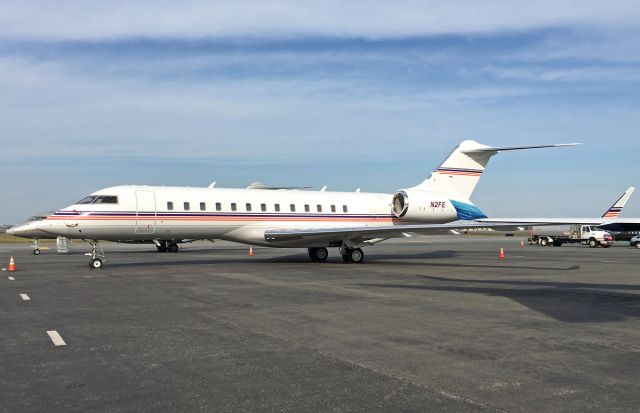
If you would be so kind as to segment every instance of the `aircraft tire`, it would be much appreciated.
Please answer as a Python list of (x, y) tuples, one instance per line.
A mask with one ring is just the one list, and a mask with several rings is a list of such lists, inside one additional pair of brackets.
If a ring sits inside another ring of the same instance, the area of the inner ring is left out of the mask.
[(91, 269), (98, 269), (102, 268), (103, 264), (102, 260), (98, 258), (94, 258), (96, 259), (91, 259), (89, 265)]
[(347, 250), (343, 256), (343, 260), (347, 263), (356, 263), (358, 264), (363, 262), (364, 258), (364, 254), (362, 250), (363, 249), (357, 248), (355, 249), (351, 249)]
[(309, 248), (308, 250), (310, 259), (315, 262), (320, 262), (325, 261), (328, 257), (328, 252), (326, 248)]
[(168, 244), (167, 249), (168, 253), (169, 252), (177, 253), (179, 250), (178, 244), (174, 243), (170, 243), (172, 244)]
[(40, 255), (41, 251), (41, 250), (36, 248), (36, 249), (33, 250), (33, 255)]

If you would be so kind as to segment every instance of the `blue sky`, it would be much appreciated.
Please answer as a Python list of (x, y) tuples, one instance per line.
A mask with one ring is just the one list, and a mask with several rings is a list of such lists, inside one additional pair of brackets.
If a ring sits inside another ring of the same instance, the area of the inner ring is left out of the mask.
[[(470, 138), (494, 146), (583, 141), (582, 147), (503, 154), (493, 159), (472, 200), (491, 216), (591, 216), (600, 213), (630, 185), (639, 185), (640, 171), (640, 7), (633, 1), (560, 1), (520, 2), (371, 1), (351, 2), (327, 0), (311, 5), (297, 1), (141, 2), (8, 1), (0, 3), (0, 171), (3, 195), (0, 199), (0, 222), (15, 223), (35, 212), (62, 207), (101, 187), (119, 184), (154, 184), (204, 186), (215, 180), (219, 186), (245, 186), (254, 181), (347, 190), (390, 192), (416, 184), (429, 174), (459, 141)], [(624, 216), (640, 216), (640, 194), (630, 200)]]

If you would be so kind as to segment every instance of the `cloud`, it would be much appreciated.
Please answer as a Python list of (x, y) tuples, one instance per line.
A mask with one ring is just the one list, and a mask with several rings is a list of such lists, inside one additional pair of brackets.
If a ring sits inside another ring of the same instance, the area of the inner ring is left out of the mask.
[(356, 37), (373, 39), (415, 37), (454, 34), (486, 34), (509, 31), (522, 31), (566, 26), (575, 27), (637, 27), (640, 21), (640, 8), (634, 0), (613, 0), (604, 4), (598, 0), (551, 0), (535, 1), (490, 0), (481, 2), (469, 0), (452, 2), (447, 0), (361, 1), (327, 0), (316, 2), (306, 2), (293, 0), (251, 1), (198, 1), (178, 2), (165, 0), (127, 1), (35, 1), (5, 0), (0, 5), (0, 38), (8, 39), (63, 40), (94, 40), (132, 38), (264, 38), (288, 38), (300, 36), (339, 37)]

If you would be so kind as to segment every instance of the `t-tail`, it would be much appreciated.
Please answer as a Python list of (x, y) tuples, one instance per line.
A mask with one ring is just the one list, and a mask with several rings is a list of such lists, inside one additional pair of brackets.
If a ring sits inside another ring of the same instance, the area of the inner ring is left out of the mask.
[(635, 189), (634, 187), (629, 187), (621, 197), (607, 210), (606, 210), (602, 216), (602, 218), (617, 218), (620, 214), (626, 203), (630, 197), (633, 193)]
[(430, 177), (417, 186), (410, 189), (429, 191), (440, 193), (449, 197), (459, 213), (459, 217), (464, 218), (465, 214), (460, 208), (477, 208), (471, 203), (470, 199), (491, 157), (501, 152), (507, 151), (570, 146), (579, 145), (575, 143), (513, 147), (492, 147), (470, 140), (465, 140), (459, 144), (438, 168), (432, 172)]

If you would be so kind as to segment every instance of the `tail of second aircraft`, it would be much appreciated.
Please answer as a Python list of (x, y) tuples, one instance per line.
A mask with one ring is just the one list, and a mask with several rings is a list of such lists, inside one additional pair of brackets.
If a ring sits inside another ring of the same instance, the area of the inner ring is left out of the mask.
[(621, 212), (623, 208), (635, 189), (634, 187), (629, 187), (625, 192), (602, 216), (602, 218), (617, 218)]
[(458, 145), (438, 168), (432, 172), (431, 176), (413, 189), (420, 190), (433, 190), (439, 192), (459, 201), (468, 202), (491, 157), (503, 151), (569, 146), (578, 144), (564, 144), (512, 147), (490, 147), (471, 140), (465, 140)]

